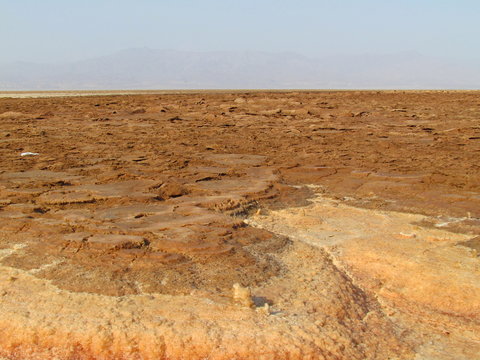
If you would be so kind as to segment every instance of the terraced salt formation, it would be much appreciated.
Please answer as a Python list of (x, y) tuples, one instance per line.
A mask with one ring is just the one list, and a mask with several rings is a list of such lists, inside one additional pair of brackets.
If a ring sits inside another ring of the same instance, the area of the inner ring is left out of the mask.
[[(478, 157), (480, 150), (477, 93), (318, 92), (280, 93), (253, 92), (244, 94), (201, 93), (0, 100), (0, 355), (8, 359), (353, 359), (475, 359), (479, 349), (479, 279), (480, 191)], [(253, 294), (243, 302), (238, 294)], [(40, 155), (20, 156), (27, 151)]]
[[(234, 282), (244, 282), (252, 285), (279, 273), (279, 265), (266, 259), (269, 253), (251, 254), (257, 245), (276, 252), (287, 243), (267, 233), (243, 227), (242, 221), (227, 214), (241, 211), (255, 200), (274, 195), (271, 185), (277, 178), (270, 169), (259, 166), (265, 161), (263, 156), (229, 154), (225, 155), (204, 154), (201, 161), (211, 166), (189, 167), (183, 178), (164, 181), (146, 178), (95, 184), (91, 177), (64, 172), (55, 172), (38, 170), (0, 175), (4, 185), (3, 194), (14, 202), (5, 206), (0, 216), (2, 230), (18, 234), (18, 243), (25, 248), (3, 261), (6, 266), (36, 271), (38, 277), (49, 279), (62, 288), (77, 291), (90, 291), (112, 295), (134, 294), (145, 291), (173, 294), (188, 292), (196, 287), (229, 290)], [(241, 177), (228, 169), (235, 162), (244, 166)], [(19, 202), (26, 196), (31, 196), (30, 204)], [(83, 276), (87, 271), (97, 275), (92, 279)], [(59, 185), (60, 189), (51, 189), (52, 185)], [(216, 272), (220, 266), (225, 272)]]

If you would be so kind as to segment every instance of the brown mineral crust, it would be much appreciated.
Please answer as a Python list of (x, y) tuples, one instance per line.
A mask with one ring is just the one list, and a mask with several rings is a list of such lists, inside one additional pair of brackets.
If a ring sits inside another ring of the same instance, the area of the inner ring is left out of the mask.
[[(480, 233), (480, 133), (478, 92), (354, 92), (248, 92), (160, 93), (0, 100), (0, 355), (10, 359), (284, 359), (474, 359), (480, 341), (477, 237)], [(238, 283), (253, 295), (254, 308), (242, 306), (232, 299), (232, 286)], [(19, 156), (26, 151), (40, 155)]]

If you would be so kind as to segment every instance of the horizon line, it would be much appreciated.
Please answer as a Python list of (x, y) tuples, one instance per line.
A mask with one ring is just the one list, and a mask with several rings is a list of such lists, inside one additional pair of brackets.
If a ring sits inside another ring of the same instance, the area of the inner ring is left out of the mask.
[(306, 89), (292, 89), (288, 88), (280, 89), (231, 89), (225, 88), (223, 89), (137, 89), (133, 90), (125, 89), (85, 90), (0, 90), (0, 98), (31, 98), (54, 97), (96, 96), (144, 95), (148, 95), (191, 94), (214, 93), (235, 93), (239, 94), (243, 93), (256, 92), (262, 93), (263, 92), (277, 93), (288, 92), (359, 92), (408, 93), (432, 93), (463, 92), (467, 93), (476, 92), (480, 92), (480, 89), (395, 89), (391, 88), (385, 89), (380, 88), (376, 89), (368, 89), (364, 88), (352, 89)]

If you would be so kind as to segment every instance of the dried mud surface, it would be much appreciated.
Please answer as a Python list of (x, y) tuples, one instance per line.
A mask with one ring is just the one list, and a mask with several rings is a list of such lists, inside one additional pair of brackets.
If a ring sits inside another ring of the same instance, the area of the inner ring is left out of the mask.
[(480, 94), (476, 92), (251, 92), (150, 93), (34, 98), (0, 98), (0, 358), (17, 359), (476, 359), (480, 350)]

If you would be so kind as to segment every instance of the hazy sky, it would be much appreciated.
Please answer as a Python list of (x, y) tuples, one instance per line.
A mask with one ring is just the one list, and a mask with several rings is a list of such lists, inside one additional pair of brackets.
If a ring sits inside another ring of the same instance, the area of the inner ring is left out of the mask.
[(219, 50), (261, 50), (271, 52), (294, 52), (310, 56), (322, 56), (333, 54), (393, 53), (407, 51), (416, 51), (425, 55), (447, 57), (470, 62), (480, 58), (480, 0), (305, 0), (134, 0), (0, 0), (0, 62), (20, 61), (47, 62), (61, 62), (110, 54), (118, 50), (135, 47), (204, 51)]

